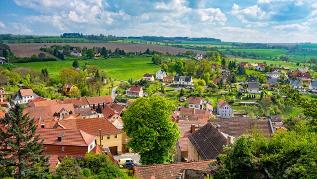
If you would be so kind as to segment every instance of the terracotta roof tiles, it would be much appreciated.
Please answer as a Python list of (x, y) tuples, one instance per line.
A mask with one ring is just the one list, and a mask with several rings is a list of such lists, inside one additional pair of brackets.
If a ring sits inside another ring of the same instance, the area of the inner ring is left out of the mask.
[(187, 169), (201, 170), (205, 171), (209, 171), (209, 164), (215, 161), (211, 160), (208, 160), (210, 161), (189, 162), (185, 162), (168, 164), (146, 165), (148, 166), (136, 166), (134, 169), (135, 176), (140, 179), (173, 179), (177, 178), (177, 177), (182, 170)]

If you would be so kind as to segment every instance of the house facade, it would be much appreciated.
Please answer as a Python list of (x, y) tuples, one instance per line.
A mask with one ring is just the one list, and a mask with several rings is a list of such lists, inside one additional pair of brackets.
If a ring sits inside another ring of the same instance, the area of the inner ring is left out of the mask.
[(91, 152), (96, 146), (96, 136), (90, 135), (83, 131), (75, 129), (39, 129), (38, 128), (37, 133), (40, 137), (40, 139), (43, 139), (44, 151), (46, 155), (69, 156), (83, 156), (87, 153)]
[(163, 81), (164, 77), (168, 76), (167, 75), (167, 74), (164, 70), (160, 70), (156, 72), (156, 79), (159, 80)]
[(257, 82), (248, 82), (247, 87), (247, 92), (251, 94), (259, 94), (260, 92), (260, 84)]
[(91, 135), (96, 136), (96, 143), (100, 146), (105, 150), (111, 152), (111, 154), (115, 155), (123, 153), (126, 149), (126, 145), (128, 141), (125, 133), (121, 130), (116, 128), (112, 123), (107, 120), (103, 118), (97, 118), (93, 119), (71, 119), (63, 120), (58, 122), (58, 128), (67, 129), (75, 129), (83, 131)]
[(4, 103), (6, 99), (5, 96), (6, 93), (4, 88), (0, 88), (0, 104)]
[(34, 93), (32, 89), (20, 89), (12, 99), (12, 102), (15, 104), (27, 104), (31, 101), (39, 97), (39, 96)]
[(207, 102), (209, 101), (207, 101), (201, 97), (189, 97), (188, 102), (188, 107), (192, 109), (197, 109), (206, 110), (212, 112), (213, 108), (212, 110), (212, 105)]
[(193, 84), (193, 80), (191, 76), (175, 76), (173, 82), (174, 85), (190, 86), (194, 85)]
[(153, 74), (147, 74), (149, 73), (145, 74), (144, 74), (142, 79), (148, 81), (154, 81), (155, 79)]
[(136, 85), (134, 86), (133, 86), (126, 91), (126, 95), (129, 97), (143, 97), (144, 95), (142, 87)]
[(309, 86), (309, 90), (313, 92), (317, 92), (317, 80), (313, 80), (313, 82), (312, 80)]
[(4, 57), (0, 57), (0, 65), (7, 64), (6, 58)]
[(218, 114), (220, 118), (229, 118), (233, 117), (233, 110), (229, 104), (222, 100), (218, 102), (217, 107), (217, 114)]
[(274, 71), (272, 72), (268, 72), (267, 75), (269, 78), (279, 78), (280, 77), (280, 73), (278, 71)]

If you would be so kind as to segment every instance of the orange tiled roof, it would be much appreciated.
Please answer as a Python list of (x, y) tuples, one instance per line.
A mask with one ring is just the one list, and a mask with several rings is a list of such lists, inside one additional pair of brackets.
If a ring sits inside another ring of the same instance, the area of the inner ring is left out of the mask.
[(189, 100), (189, 104), (200, 104), (203, 99), (202, 97), (189, 97), (188, 102)]
[(107, 107), (106, 105), (102, 111), (103, 114), (106, 119), (110, 118), (111, 117), (115, 114), (116, 114), (114, 110), (107, 105)]
[(140, 166), (136, 166), (134, 169), (135, 176), (140, 179), (175, 179), (179, 174), (182, 170), (187, 169), (201, 170), (205, 171), (209, 171), (209, 164), (215, 161), (211, 160), (207, 160), (209, 161), (189, 162), (185, 162), (169, 164), (160, 164), (154, 165)]
[(137, 92), (137, 93), (141, 91), (142, 87), (135, 85), (136, 86), (132, 86), (131, 89), (130, 87), (128, 91), (131, 92)]
[[(73, 129), (38, 129), (36, 133), (40, 135), (40, 138), (44, 140), (43, 144), (50, 145), (57, 145), (76, 146), (87, 146), (93, 142), (96, 138), (96, 136), (87, 133), (81, 130)], [(61, 141), (57, 141), (59, 136), (63, 136), (62, 137)]]
[(5, 112), (1, 110), (0, 111), (0, 118), (3, 118), (5, 116)]
[(90, 105), (95, 104), (101, 104), (103, 103), (108, 104), (112, 103), (112, 99), (111, 96), (98, 96), (96, 97), (86, 97), (86, 99)]
[(22, 97), (23, 96), (29, 96), (33, 95), (33, 90), (31, 89), (20, 89), (19, 91)]
[(103, 118), (96, 118), (92, 119), (79, 119), (63, 120), (59, 121), (59, 123), (62, 128), (69, 129), (79, 129), (93, 135), (99, 136), (99, 128), (101, 131), (101, 135), (105, 136), (106, 135), (113, 135), (122, 133), (122, 130), (117, 129), (116, 127), (107, 120)]
[(222, 107), (226, 105), (227, 104), (226, 101), (222, 100), (221, 99), (218, 103), (219, 106)]
[(116, 103), (112, 103), (110, 106), (116, 113), (121, 114), (125, 107), (122, 105), (120, 105)]

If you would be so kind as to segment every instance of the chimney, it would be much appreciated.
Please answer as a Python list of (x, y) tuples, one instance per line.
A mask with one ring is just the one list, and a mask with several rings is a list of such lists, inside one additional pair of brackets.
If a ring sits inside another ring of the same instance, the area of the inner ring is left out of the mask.
[(196, 129), (196, 126), (193, 124), (192, 124), (190, 129), (190, 133), (194, 133)]
[(231, 142), (232, 138), (231, 136), (227, 136), (227, 145), (228, 145), (232, 144), (232, 140)]
[(61, 142), (63, 137), (64, 137), (64, 132), (60, 132), (62, 133), (58, 136), (57, 140), (60, 142)]

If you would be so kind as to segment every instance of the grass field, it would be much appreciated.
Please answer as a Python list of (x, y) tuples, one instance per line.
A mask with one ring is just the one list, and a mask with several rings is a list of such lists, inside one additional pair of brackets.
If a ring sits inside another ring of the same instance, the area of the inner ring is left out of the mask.
[[(298, 66), (297, 66), (295, 62), (288, 62), (282, 61), (266, 60), (255, 59), (241, 58), (233, 58), (231, 59), (238, 61), (236, 62), (241, 62), (258, 63), (264, 63), (264, 62), (268, 64), (268, 65), (272, 64), (273, 65), (277, 65), (283, 67), (287, 67), (291, 69), (295, 69), (300, 67)], [(305, 63), (300, 64), (302, 65)]]
[[(123, 58), (112, 58), (108, 59), (90, 60), (79, 60), (81, 67), (86, 63), (89, 65), (95, 65), (105, 71), (108, 75), (116, 80), (127, 80), (131, 78), (135, 80), (141, 78), (144, 73), (155, 73), (160, 67), (151, 63), (151, 57), (125, 57)], [(19, 64), (15, 64), (15, 66), (20, 67), (28, 67), (37, 71), (46, 68), (52, 77), (57, 77), (62, 69), (67, 68), (71, 68), (73, 60), (67, 60), (65, 61), (60, 61), (40, 62), (36, 62)]]

